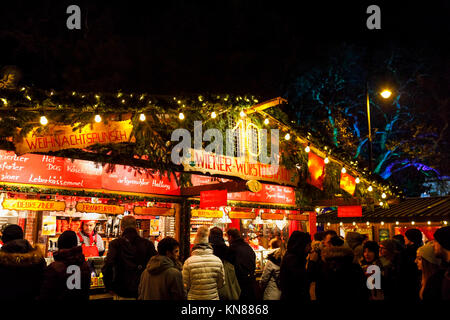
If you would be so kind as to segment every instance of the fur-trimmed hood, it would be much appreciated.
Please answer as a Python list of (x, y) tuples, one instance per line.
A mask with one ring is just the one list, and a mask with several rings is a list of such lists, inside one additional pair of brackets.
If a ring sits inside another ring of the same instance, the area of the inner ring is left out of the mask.
[(9, 267), (20, 266), (29, 266), (41, 263), (43, 259), (43, 255), (38, 248), (33, 248), (27, 240), (21, 239), (9, 241), (1, 248), (0, 253), (0, 265)]
[(54, 252), (53, 256), (55, 261), (60, 261), (66, 264), (67, 265), (80, 265), (85, 261), (85, 257), (83, 253), (82, 252), (82, 248), (81, 246), (77, 246), (69, 249), (59, 249), (58, 251)]
[(347, 246), (342, 246), (336, 247), (332, 246), (334, 247), (324, 248), (322, 251), (322, 257), (325, 261), (334, 260), (347, 259), (351, 259), (351, 261), (354, 257), (354, 254), (352, 250)]

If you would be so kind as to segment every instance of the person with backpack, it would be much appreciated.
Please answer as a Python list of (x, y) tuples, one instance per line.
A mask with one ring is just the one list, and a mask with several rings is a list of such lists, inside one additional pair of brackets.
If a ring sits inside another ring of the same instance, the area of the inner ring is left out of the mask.
[(109, 244), (109, 248), (102, 271), (104, 278), (104, 283), (107, 290), (112, 291), (115, 300), (135, 300), (138, 296), (138, 288), (142, 272), (144, 271), (150, 258), (156, 255), (156, 251), (152, 242), (139, 236), (136, 227), (136, 219), (131, 215), (123, 217), (121, 224), (122, 236), (114, 240)]
[(280, 300), (281, 296), (280, 270), (281, 261), (284, 255), (284, 251), (282, 248), (278, 248), (268, 255), (267, 261), (264, 267), (260, 282), (260, 285), (263, 291), (263, 300)]
[[(39, 300), (85, 301), (89, 300), (89, 294), (91, 279), (90, 269), (82, 252), (82, 247), (77, 245), (77, 236), (75, 232), (67, 230), (60, 235), (57, 242), (58, 251), (54, 252), (53, 257), (55, 261), (48, 266), (45, 272)], [(80, 288), (69, 288), (67, 284), (68, 278), (75, 274), (67, 268), (71, 266), (79, 267), (81, 278), (79, 282)]]

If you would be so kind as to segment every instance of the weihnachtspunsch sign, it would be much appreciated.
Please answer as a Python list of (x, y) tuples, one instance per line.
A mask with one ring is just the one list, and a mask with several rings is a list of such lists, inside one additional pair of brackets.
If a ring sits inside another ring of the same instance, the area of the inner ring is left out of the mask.
[(49, 125), (45, 128), (39, 127), (34, 128), (23, 137), (18, 134), (14, 137), (14, 142), (17, 154), (21, 155), (27, 153), (31, 153), (55, 151), (74, 148), (78, 149), (82, 149), (92, 145), (99, 144), (119, 143), (133, 141), (130, 137), (133, 127), (130, 120), (125, 121), (111, 121), (106, 124), (102, 122), (89, 124), (78, 130), (73, 131), (73, 126), (65, 125)]

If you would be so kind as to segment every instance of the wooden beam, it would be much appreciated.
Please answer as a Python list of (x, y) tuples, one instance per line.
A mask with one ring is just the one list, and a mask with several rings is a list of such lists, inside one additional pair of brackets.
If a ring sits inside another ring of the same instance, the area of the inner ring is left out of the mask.
[(181, 196), (199, 196), (201, 191), (221, 190), (225, 190), (225, 189), (229, 192), (237, 192), (248, 191), (247, 184), (246, 186), (246, 181), (230, 181), (230, 182), (210, 184), (206, 185), (198, 186), (194, 186), (185, 188), (181, 188)]
[(257, 112), (262, 111), (269, 108), (279, 105), (283, 103), (287, 103), (287, 100), (283, 98), (279, 97), (266, 101), (263, 102), (253, 106), (250, 108), (246, 110), (245, 109), (246, 114), (251, 114)]

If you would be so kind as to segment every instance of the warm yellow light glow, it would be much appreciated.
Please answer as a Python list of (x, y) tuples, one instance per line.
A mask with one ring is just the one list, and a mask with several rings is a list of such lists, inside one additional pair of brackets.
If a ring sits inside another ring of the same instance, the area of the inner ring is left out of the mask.
[(381, 225), (384, 225), (384, 223), (385, 222), (381, 221)]
[(353, 224), (354, 227), (356, 224), (356, 222), (351, 223)]
[(97, 114), (95, 117), (94, 121), (95, 119), (95, 123), (96, 121), (97, 123), (101, 122), (102, 119), (100, 115)]
[(355, 180), (355, 183), (358, 184), (360, 183), (360, 180), (358, 176)]
[(185, 118), (184, 114), (183, 113), (179, 113), (179, 119), (182, 120)]
[(343, 222), (340, 222), (340, 226), (344, 225), (343, 224)]
[(370, 222), (366, 222), (366, 225), (369, 226), (370, 224)]
[(443, 221), (445, 225), (447, 225), (447, 221)]
[(396, 225), (399, 225), (399, 223), (400, 222), (396, 221)]
[(269, 124), (269, 120), (267, 117), (264, 121), (264, 124), (267, 125)]
[(389, 98), (392, 94), (392, 92), (390, 90), (386, 89), (384, 90), (379, 94), (385, 99)]
[(412, 221), (411, 224), (414, 225), (415, 225), (415, 221)]
[(428, 221), (427, 224), (430, 225), (431, 223), (431, 221)]
[(384, 193), (383, 192), (381, 196), (384, 200), (386, 198), (386, 194)]
[(141, 121), (145, 121), (146, 119), (146, 118), (145, 114), (141, 113), (139, 119)]
[(246, 116), (245, 112), (243, 111), (240, 112), (240, 117), (242, 117), (242, 118)]
[(41, 125), (45, 125), (44, 126), (48, 124), (48, 121), (46, 117), (45, 116), (41, 116), (40, 119), (40, 121)]
[(373, 190), (372, 186), (369, 186), (367, 190), (370, 192), (374, 191)]
[(215, 119), (217, 116), (216, 112), (212, 112), (211, 114), (211, 118)]
[(8, 103), (6, 98), (1, 98), (1, 99), (3, 102), (6, 107), (8, 104)]
[(290, 140), (290, 135), (288, 132), (285, 136), (285, 140)]
[(329, 163), (329, 159), (327, 156), (324, 160), (324, 163), (327, 164)]
[(328, 221), (327, 226), (330, 226), (330, 222), (329, 223)]
[(346, 170), (344, 166), (341, 171), (342, 173), (346, 173)]
[(318, 214), (320, 212), (320, 208), (318, 207), (317, 206), (315, 210)]
[(384, 203), (382, 201), (378, 203), (380, 204), (378, 205), (383, 206)]
[(309, 153), (310, 152), (310, 148), (308, 145), (305, 149), (305, 152)]

